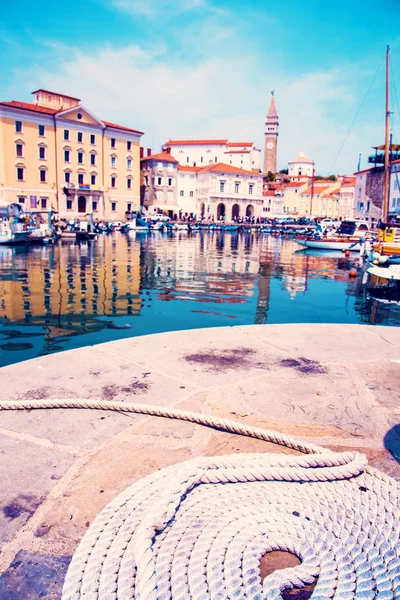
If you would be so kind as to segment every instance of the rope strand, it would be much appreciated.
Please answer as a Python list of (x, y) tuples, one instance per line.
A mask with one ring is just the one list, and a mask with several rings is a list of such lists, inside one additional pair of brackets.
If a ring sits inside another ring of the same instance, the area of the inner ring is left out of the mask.
[[(365, 455), (355, 452), (334, 452), (276, 432), (200, 413), (140, 404), (81, 399), (45, 399), (0, 402), (0, 410), (18, 410), (74, 408), (118, 411), (183, 420), (220, 430), (279, 444), (298, 451), (300, 455), (270, 454), (242, 454), (200, 458), (162, 469), (136, 482), (105, 507), (92, 524), (74, 554), (64, 583), (62, 600), (195, 600), (236, 598), (282, 600), (281, 591), (317, 582), (311, 598), (360, 598), (367, 599), (400, 598), (400, 485), (392, 478), (368, 466)], [(261, 556), (274, 550), (287, 551), (299, 557), (301, 566), (276, 571), (261, 581), (259, 567)]]

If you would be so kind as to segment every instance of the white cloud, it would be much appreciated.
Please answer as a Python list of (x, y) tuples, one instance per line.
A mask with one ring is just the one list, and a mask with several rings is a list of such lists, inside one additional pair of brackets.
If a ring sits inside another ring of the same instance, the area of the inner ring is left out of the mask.
[(220, 9), (214, 7), (204, 0), (112, 0), (113, 5), (118, 9), (122, 10), (134, 15), (140, 15), (149, 18), (159, 17), (161, 15), (169, 15), (171, 16), (189, 11), (201, 9), (211, 12), (220, 13), (225, 12)]
[[(254, 56), (237, 53), (229, 42), (229, 31), (225, 51), (211, 52), (196, 63), (173, 63), (163, 45), (150, 53), (135, 45), (117, 49), (107, 46), (86, 52), (70, 48), (59, 49), (60, 58), (56, 66), (40, 67), (36, 65), (27, 71), (16, 73), (13, 97), (21, 98), (21, 80), (26, 87), (23, 92), (42, 86), (78, 96), (89, 109), (100, 117), (146, 131), (142, 142), (156, 151), (167, 138), (226, 137), (239, 140), (253, 140), (263, 148), (265, 114), (268, 109), (271, 88), (275, 88), (277, 105), (280, 117), (279, 168), (285, 167), (289, 159), (293, 158), (301, 147), (315, 160), (317, 170), (323, 174), (329, 169), (348, 129), (350, 115), (355, 113), (357, 105), (354, 88), (355, 69), (350, 66), (321, 73), (303, 73), (293, 79), (283, 75), (280, 66), (272, 61), (262, 69)], [(349, 139), (335, 166), (336, 171), (352, 171), (357, 167), (358, 151), (367, 152), (379, 133), (370, 122), (368, 129), (356, 129)]]

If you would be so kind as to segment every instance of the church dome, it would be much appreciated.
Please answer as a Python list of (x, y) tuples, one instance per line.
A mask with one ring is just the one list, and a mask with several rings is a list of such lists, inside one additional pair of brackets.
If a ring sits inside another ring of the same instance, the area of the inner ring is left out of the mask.
[(289, 166), (291, 164), (313, 164), (313, 161), (307, 157), (305, 156), (304, 151), (305, 150), (301, 149), (298, 156), (292, 160), (288, 162)]

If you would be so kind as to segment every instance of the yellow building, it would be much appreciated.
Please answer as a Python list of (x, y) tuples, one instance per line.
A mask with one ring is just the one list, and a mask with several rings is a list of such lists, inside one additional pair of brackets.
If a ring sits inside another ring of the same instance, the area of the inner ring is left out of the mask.
[(95, 219), (120, 220), (125, 218), (125, 212), (140, 210), (140, 138), (143, 132), (101, 120), (86, 109), (79, 99), (40, 89), (33, 93), (34, 103), (14, 101), (0, 103), (0, 208), (16, 202), (26, 210), (57, 210), (60, 216), (68, 218), (81, 217), (92, 212)]

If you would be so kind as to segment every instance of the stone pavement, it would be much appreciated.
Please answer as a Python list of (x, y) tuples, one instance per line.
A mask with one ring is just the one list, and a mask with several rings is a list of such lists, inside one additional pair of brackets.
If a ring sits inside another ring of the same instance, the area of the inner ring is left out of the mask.
[[(357, 449), (367, 454), (370, 463), (400, 480), (400, 330), (396, 328), (349, 325), (264, 325), (175, 332), (123, 340), (48, 356), (1, 369), (0, 399), (87, 398), (172, 406), (219, 416), (280, 431), (336, 450)], [(189, 423), (139, 415), (71, 409), (0, 413), (0, 469), (2, 485), (0, 491), (0, 598), (10, 600), (59, 599), (66, 568), (77, 545), (94, 518), (107, 503), (137, 479), (162, 467), (202, 455), (217, 455), (238, 452), (290, 452), (284, 448), (260, 441), (220, 432)], [(287, 564), (276, 556), (273, 568)], [(262, 565), (261, 573), (271, 572), (271, 565)]]

